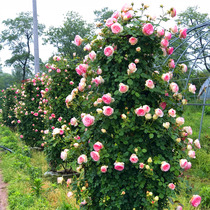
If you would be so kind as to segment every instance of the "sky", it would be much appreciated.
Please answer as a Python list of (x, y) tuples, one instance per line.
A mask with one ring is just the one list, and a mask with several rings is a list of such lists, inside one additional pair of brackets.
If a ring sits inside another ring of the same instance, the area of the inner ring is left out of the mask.
[[(140, 8), (141, 4), (143, 3), (150, 6), (148, 12), (152, 16), (157, 16), (161, 13), (160, 7), (161, 3), (165, 7), (166, 11), (172, 7), (176, 8), (177, 13), (184, 11), (190, 6), (198, 6), (201, 13), (210, 13), (210, 4), (207, 4), (208, 0), (126, 0), (63, 0), (36, 0), (37, 4), (38, 22), (46, 25), (47, 29), (51, 26), (58, 27), (63, 24), (65, 14), (69, 11), (73, 11), (77, 12), (89, 23), (93, 23), (95, 16), (93, 12), (96, 10), (100, 10), (105, 7), (107, 7), (112, 10), (116, 10), (120, 11), (122, 7), (125, 3), (134, 3), (134, 8)], [(23, 12), (33, 11), (32, 4), (33, 0), (6, 0), (0, 6), (0, 34), (5, 26), (1, 24), (3, 20), (5, 20), (9, 18), (13, 19), (17, 17), (18, 13)], [(57, 51), (51, 46), (42, 46), (40, 38), (39, 40), (39, 54), (41, 59), (46, 62), (49, 57)], [(4, 61), (11, 55), (7, 49), (0, 50), (0, 62), (4, 65)], [(3, 71), (6, 72), (11, 73), (11, 68), (3, 67)]]

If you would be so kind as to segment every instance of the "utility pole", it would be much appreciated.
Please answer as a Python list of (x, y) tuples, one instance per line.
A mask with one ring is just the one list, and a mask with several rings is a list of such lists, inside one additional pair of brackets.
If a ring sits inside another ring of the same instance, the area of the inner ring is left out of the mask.
[(34, 56), (35, 70), (35, 74), (36, 74), (40, 71), (39, 56), (39, 51), (38, 36), (38, 28), (37, 13), (37, 7), (36, 0), (32, 0), (33, 2), (33, 26), (34, 42)]

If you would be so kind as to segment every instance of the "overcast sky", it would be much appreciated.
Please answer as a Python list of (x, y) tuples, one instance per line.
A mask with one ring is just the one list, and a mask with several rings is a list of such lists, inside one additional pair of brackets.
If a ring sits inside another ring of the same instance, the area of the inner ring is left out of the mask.
[[(38, 22), (46, 25), (47, 29), (50, 26), (58, 26), (62, 25), (64, 18), (65, 14), (69, 11), (75, 11), (79, 13), (87, 22), (92, 23), (95, 17), (93, 13), (94, 10), (100, 10), (105, 7), (107, 7), (112, 10), (116, 10), (120, 11), (121, 7), (126, 3), (134, 2), (134, 8), (140, 8), (141, 3), (144, 3), (150, 6), (149, 14), (158, 16), (160, 9), (159, 7), (162, 3), (166, 9), (170, 9), (171, 7), (175, 7), (178, 13), (185, 10), (190, 6), (198, 6), (200, 12), (205, 13), (210, 13), (210, 2), (208, 5), (208, 0), (142, 0), (144, 1), (138, 0), (80, 0), (37, 0)], [(23, 12), (32, 11), (32, 4), (33, 0), (6, 0), (1, 3), (0, 8), (0, 33), (4, 28), (1, 22), (9, 18), (14, 19), (18, 13)], [(39, 49), (40, 47), (40, 57), (44, 62), (51, 56), (54, 51), (52, 47), (47, 46), (43, 47), (40, 43)], [(3, 65), (6, 59), (10, 56), (7, 50), (3, 49), (0, 53), (0, 61)], [(4, 71), (9, 72), (9, 68), (3, 68)]]

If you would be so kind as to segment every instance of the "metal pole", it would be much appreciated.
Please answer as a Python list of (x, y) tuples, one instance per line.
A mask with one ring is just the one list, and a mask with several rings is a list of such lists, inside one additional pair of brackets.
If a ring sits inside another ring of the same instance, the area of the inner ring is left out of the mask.
[(39, 51), (38, 36), (38, 28), (37, 13), (37, 9), (36, 0), (32, 0), (33, 2), (33, 26), (34, 42), (34, 56), (35, 70), (35, 74), (36, 74), (40, 71), (39, 58)]

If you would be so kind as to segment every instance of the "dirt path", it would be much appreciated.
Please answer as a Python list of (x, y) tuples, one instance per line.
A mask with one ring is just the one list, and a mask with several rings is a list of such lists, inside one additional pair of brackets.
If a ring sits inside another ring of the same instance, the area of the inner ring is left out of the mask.
[(3, 179), (2, 174), (0, 169), (0, 210), (6, 210), (7, 204), (7, 184), (3, 182)]

